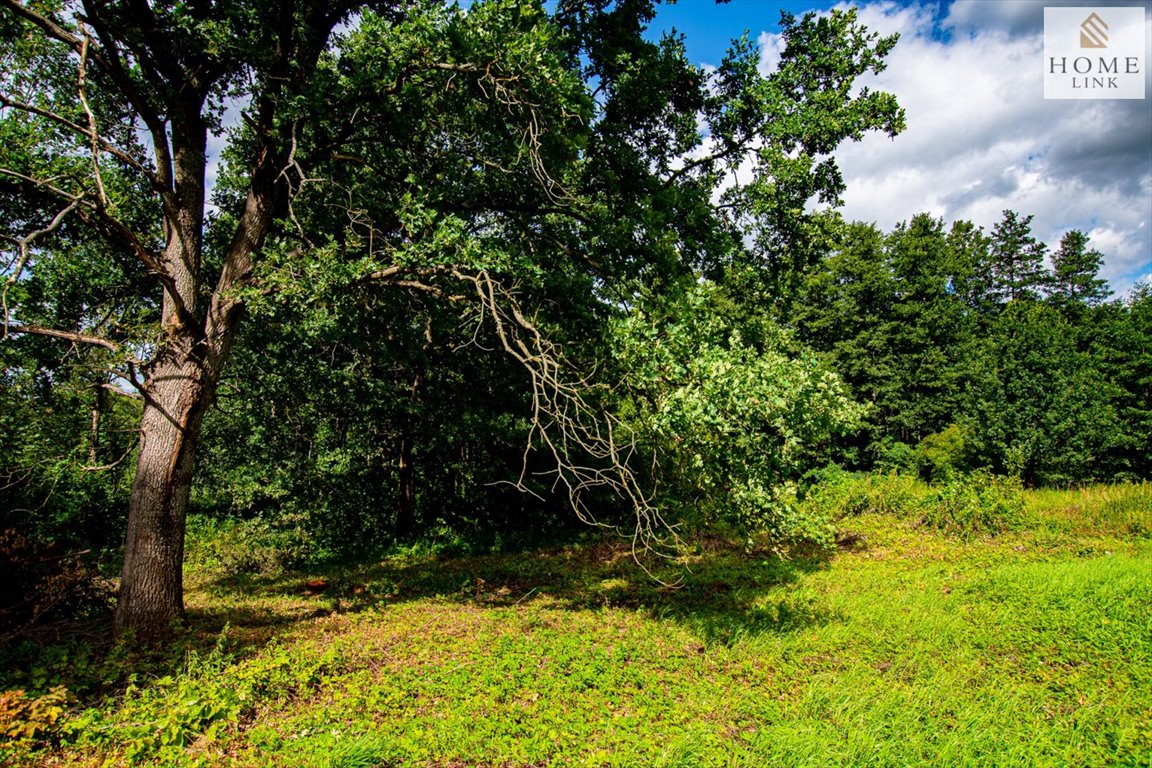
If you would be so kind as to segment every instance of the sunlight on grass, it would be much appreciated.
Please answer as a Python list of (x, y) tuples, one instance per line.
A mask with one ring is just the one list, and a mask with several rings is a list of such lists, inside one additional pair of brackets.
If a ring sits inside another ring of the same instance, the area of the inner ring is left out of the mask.
[[(1146, 518), (1148, 485), (1027, 494), (1028, 529), (967, 541), (919, 526), (917, 519), (865, 511), (841, 522), (858, 545), (830, 557), (780, 559), (719, 546), (691, 560), (683, 589), (670, 589), (648, 578), (610, 543), (515, 555), (451, 559), (403, 557), (355, 568), (243, 578), (190, 573), (189, 608), (206, 643), (227, 624), (226, 640), (188, 656), (182, 669), (160, 679), (139, 680), (121, 697), (73, 717), (66, 757), (76, 763), (269, 766), (610, 766), (1147, 766), (1152, 755), (1152, 542), (1131, 524)], [(319, 578), (327, 586), (318, 593), (305, 587)]]
[(1043, 489), (1029, 492), (1026, 501), (1029, 512), (1056, 529), (1085, 534), (1114, 534), (1152, 537), (1152, 483), (1137, 484), (1104, 485), (1072, 490)]

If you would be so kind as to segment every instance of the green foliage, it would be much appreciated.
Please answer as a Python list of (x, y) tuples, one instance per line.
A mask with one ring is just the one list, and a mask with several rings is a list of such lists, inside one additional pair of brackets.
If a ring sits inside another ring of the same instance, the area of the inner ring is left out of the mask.
[(1088, 248), (1089, 238), (1085, 233), (1073, 229), (1062, 237), (1058, 249), (1052, 254), (1053, 268), (1053, 279), (1050, 297), (1068, 311), (1080, 306), (1097, 306), (1111, 294), (1107, 281), (1098, 277), (1099, 271), (1103, 263), (1103, 256), (1098, 250)]
[(1046, 245), (1035, 237), (1031, 230), (1032, 215), (1021, 217), (1014, 211), (1005, 209), (1001, 220), (993, 227), (987, 265), (988, 273), (992, 280), (992, 289), (987, 298), (993, 301), (1010, 302), (1020, 299), (1037, 298), (1040, 291), (1050, 283), (1051, 277), (1044, 264)]
[(915, 465), (911, 449), (929, 434), (944, 430), (954, 418), (959, 400), (959, 372), (967, 323), (952, 288), (960, 271), (960, 257), (940, 221), (921, 214), (886, 236), (872, 225), (848, 224), (838, 232), (838, 244), (821, 266), (808, 272), (792, 312), (801, 341), (826, 354), (858, 399), (873, 404), (864, 429), (853, 441), (861, 450), (844, 459), (855, 466), (876, 464), (884, 469), (911, 469)]
[(808, 355), (791, 353), (788, 337), (765, 317), (740, 317), (715, 287), (700, 283), (679, 302), (633, 313), (617, 323), (614, 341), (621, 371), (619, 397), (622, 421), (643, 455), (652, 454), (657, 503), (673, 508), (673, 518), (702, 531), (721, 524), (737, 530), (765, 533), (774, 541), (827, 541), (828, 532), (823, 520), (805, 518), (795, 505), (796, 485), (811, 459), (834, 435), (849, 428), (862, 411), (845, 396), (839, 380)]
[[(101, 748), (114, 744), (127, 764), (199, 765), (212, 763), (209, 756), (219, 743), (238, 728), (242, 718), (251, 715), (257, 707), (302, 693), (316, 685), (332, 664), (336, 654), (331, 648), (302, 659), (275, 645), (268, 646), (257, 661), (237, 669), (235, 657), (225, 651), (226, 629), (209, 653), (189, 652), (179, 673), (148, 680), (146, 685), (132, 679), (115, 709), (89, 708), (78, 714), (67, 726), (70, 739), (78, 745)], [(189, 755), (189, 747), (194, 744), (205, 755)]]
[(377, 768), (382, 765), (386, 765), (389, 758), (394, 752), (387, 739), (378, 735), (365, 735), (355, 738), (338, 741), (332, 749), (326, 768)]
[(954, 478), (927, 499), (920, 519), (920, 523), (966, 540), (981, 535), (993, 535), (1007, 531), (1019, 530), (1023, 524), (1024, 501), (1019, 480), (1015, 478), (997, 477), (982, 470), (967, 475)]
[(213, 570), (226, 577), (256, 574), (268, 576), (279, 575), (287, 569), (298, 567), (315, 557), (315, 547), (302, 521), (281, 514), (271, 522), (261, 517), (249, 519), (223, 519), (195, 516), (189, 520), (187, 562), (201, 569)]
[(106, 390), (107, 376), (97, 370), (100, 361), (81, 351), (62, 356), (46, 341), (27, 336), (5, 340), (0, 346), (0, 431), (4, 436), (4, 450), (0, 455), (0, 529), (16, 529), (23, 536), (69, 548), (105, 550), (122, 544), (122, 526), (131, 463), (126, 460), (139, 410), (137, 402)]
[(1109, 468), (1103, 460), (1123, 445), (1125, 429), (1112, 403), (1119, 393), (1108, 382), (1101, 382), (1093, 358), (1077, 349), (1076, 330), (1052, 307), (1034, 301), (1011, 302), (992, 322), (990, 335), (974, 344), (969, 383), (965, 397), (964, 422), (977, 463), (1021, 476), (1029, 484), (1061, 484), (1096, 479)]
[(912, 474), (900, 473), (853, 475), (846, 473), (828, 473), (821, 482), (808, 491), (803, 505), (813, 512), (821, 512), (841, 526), (850, 524), (851, 518), (863, 515), (887, 515), (906, 520), (967, 540), (979, 536), (1019, 530), (1024, 523), (1024, 501), (1019, 479), (996, 476), (982, 470), (970, 473), (950, 475), (944, 484), (930, 486)]

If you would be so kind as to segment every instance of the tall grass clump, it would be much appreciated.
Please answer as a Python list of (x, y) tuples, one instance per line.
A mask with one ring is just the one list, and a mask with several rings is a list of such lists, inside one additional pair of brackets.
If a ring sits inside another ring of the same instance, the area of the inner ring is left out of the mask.
[(1111, 485), (1099, 485), (1069, 489), (1038, 489), (1027, 494), (1026, 509), (1029, 517), (1050, 528), (1081, 535), (1110, 535), (1152, 538), (1152, 482)]
[(828, 473), (820, 484), (810, 489), (805, 502), (835, 521), (866, 514), (880, 514), (913, 521), (918, 525), (965, 539), (1020, 529), (1024, 523), (1024, 494), (1019, 479), (997, 476), (982, 469), (968, 474), (958, 475), (939, 485), (929, 485), (913, 475), (898, 473), (875, 475), (854, 475), (847, 473)]
[(835, 521), (866, 514), (881, 514), (904, 518), (918, 514), (931, 490), (927, 485), (914, 476), (895, 472), (884, 474), (854, 474), (842, 471), (832, 470), (823, 473), (823, 477), (808, 491), (804, 503), (814, 511), (818, 510), (828, 519)]
[(981, 470), (951, 480), (936, 490), (926, 499), (920, 519), (921, 524), (967, 540), (980, 535), (994, 535), (1002, 532), (1021, 529), (1024, 524), (1024, 503), (1022, 486), (1018, 478), (997, 476)]

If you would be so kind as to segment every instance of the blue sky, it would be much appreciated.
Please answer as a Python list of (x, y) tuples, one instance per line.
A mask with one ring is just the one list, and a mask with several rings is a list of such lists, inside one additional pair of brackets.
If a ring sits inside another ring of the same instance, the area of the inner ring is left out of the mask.
[[(1109, 0), (1096, 6), (1083, 0), (872, 0), (856, 4), (866, 26), (883, 34), (900, 33), (901, 38), (884, 74), (870, 78), (869, 86), (894, 92), (908, 113), (908, 130), (893, 141), (876, 135), (845, 145), (837, 154), (848, 185), (843, 214), (850, 219), (873, 221), (886, 230), (922, 211), (951, 220), (968, 219), (990, 230), (1007, 207), (1034, 218), (1034, 233), (1054, 247), (1069, 228), (1085, 230), (1106, 259), (1102, 273), (1120, 296), (1137, 280), (1152, 278), (1152, 87), (1147, 68), (1152, 56), (1145, 50), (1146, 94), (1145, 100), (1044, 100), (1042, 82), (1044, 5), (1144, 7), (1148, 41), (1152, 39), (1152, 6), (1141, 0)], [(732, 39), (746, 31), (760, 47), (763, 72), (771, 71), (780, 49), (778, 23), (781, 9), (799, 15), (808, 10), (823, 12), (840, 4), (819, 0), (737, 0), (720, 6), (708, 0), (684, 0), (661, 9), (651, 28), (654, 34), (674, 27), (685, 35), (689, 58), (698, 65), (717, 65)]]

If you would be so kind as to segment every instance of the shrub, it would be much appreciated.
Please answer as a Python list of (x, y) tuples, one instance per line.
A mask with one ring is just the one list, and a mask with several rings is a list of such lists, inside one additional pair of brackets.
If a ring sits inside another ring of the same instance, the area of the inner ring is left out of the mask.
[(1102, 485), (1065, 489), (1038, 489), (1029, 493), (1027, 499), (1028, 514), (1050, 527), (1079, 534), (1145, 537), (1152, 536), (1152, 482)]
[(917, 449), (917, 461), (919, 472), (924, 479), (930, 482), (946, 482), (961, 472), (967, 460), (968, 442), (964, 429), (960, 425), (952, 424), (943, 430), (929, 435), (922, 440)]
[(8, 765), (28, 756), (29, 752), (38, 747), (45, 746), (56, 739), (59, 721), (71, 699), (71, 695), (64, 686), (58, 686), (41, 696), (29, 696), (24, 690), (12, 690), (0, 692), (0, 763)]
[(979, 470), (952, 480), (933, 494), (924, 508), (920, 523), (968, 540), (977, 535), (992, 535), (1008, 530), (1020, 530), (1024, 521), (1024, 501), (1022, 487), (1018, 478), (997, 476), (983, 470)]
[(274, 576), (308, 561), (313, 555), (312, 543), (308, 534), (293, 516), (286, 516), (275, 524), (263, 519), (220, 521), (204, 517), (194, 517), (189, 520), (188, 562), (216, 570), (226, 577), (247, 574)]
[(638, 464), (650, 466), (650, 481), (657, 490), (656, 501), (671, 521), (692, 531), (727, 532), (766, 536), (777, 543), (828, 542), (828, 528), (824, 520), (805, 515), (796, 498), (797, 485), (816, 449), (838, 434), (858, 424), (863, 409), (848, 398), (843, 382), (810, 354), (795, 352), (793, 340), (767, 317), (743, 317), (727, 308), (721, 291), (710, 285), (695, 285), (681, 299), (636, 311), (612, 325), (620, 385), (615, 405), (621, 425), (617, 439), (636, 445)]
[(0, 641), (6, 640), (31, 627), (48, 621), (82, 616), (107, 607), (109, 596), (94, 566), (78, 554), (62, 553), (52, 544), (31, 539), (13, 530), (0, 531)]

